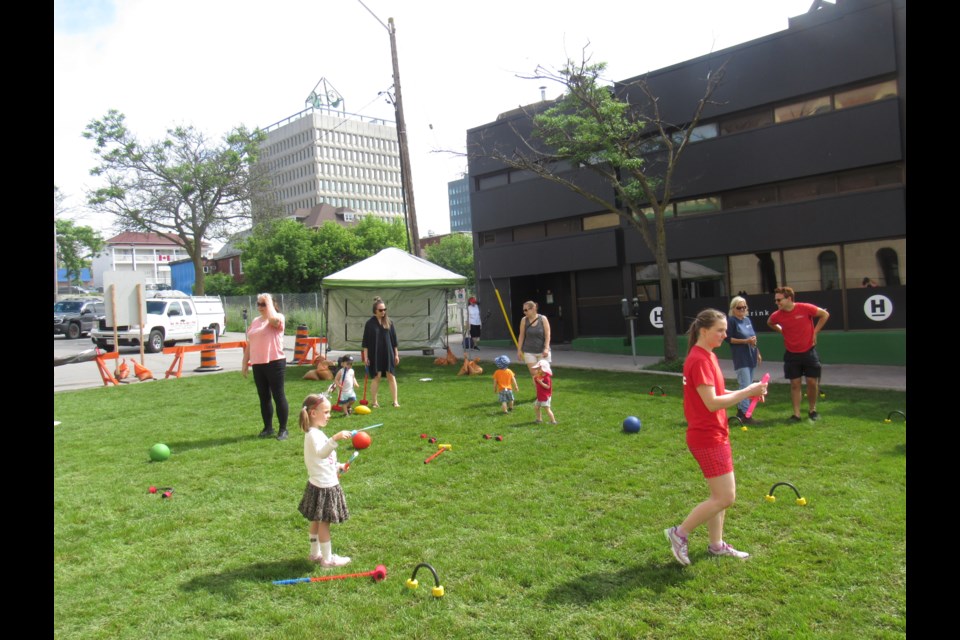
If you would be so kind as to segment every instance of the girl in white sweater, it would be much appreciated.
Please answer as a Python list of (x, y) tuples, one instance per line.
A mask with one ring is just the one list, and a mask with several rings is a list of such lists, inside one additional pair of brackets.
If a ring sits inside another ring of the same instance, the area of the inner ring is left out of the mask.
[(330, 524), (344, 522), (350, 517), (343, 492), (339, 482), (338, 473), (344, 466), (337, 461), (336, 449), (339, 441), (350, 439), (352, 433), (348, 430), (339, 431), (329, 438), (321, 430), (329, 421), (331, 410), (331, 403), (324, 395), (312, 394), (304, 400), (299, 417), (300, 425), (305, 434), (304, 443), (304, 460), (308, 475), (308, 481), (298, 510), (311, 522), (309, 531), (311, 547), (310, 560), (319, 563), (321, 567), (328, 568), (343, 566), (350, 562), (350, 558), (334, 555), (332, 551)]

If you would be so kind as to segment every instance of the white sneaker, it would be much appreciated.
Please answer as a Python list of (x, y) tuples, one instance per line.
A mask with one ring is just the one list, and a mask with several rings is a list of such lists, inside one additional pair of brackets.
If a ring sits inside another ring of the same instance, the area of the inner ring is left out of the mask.
[(679, 563), (685, 566), (691, 565), (688, 555), (687, 540), (679, 536), (676, 532), (677, 527), (671, 527), (664, 530), (665, 537), (671, 544), (672, 551), (675, 558)]
[(713, 556), (724, 556), (733, 557), (739, 559), (746, 559), (750, 557), (750, 554), (746, 552), (738, 551), (726, 542), (722, 542), (719, 550), (714, 550), (712, 547), (708, 546), (708, 553)]
[(324, 568), (331, 568), (343, 566), (349, 564), (352, 558), (339, 556), (335, 554), (331, 554), (330, 560), (320, 559), (320, 566)]

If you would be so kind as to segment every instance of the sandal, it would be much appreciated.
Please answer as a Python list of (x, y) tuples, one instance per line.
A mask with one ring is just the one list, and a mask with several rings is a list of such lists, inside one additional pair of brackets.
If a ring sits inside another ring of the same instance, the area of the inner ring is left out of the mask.
[(397, 402), (394, 402), (393, 405), (394, 408), (399, 408), (400, 406), (401, 405)]
[(376, 402), (374, 402), (371, 406), (374, 408), (380, 408), (380, 405)]

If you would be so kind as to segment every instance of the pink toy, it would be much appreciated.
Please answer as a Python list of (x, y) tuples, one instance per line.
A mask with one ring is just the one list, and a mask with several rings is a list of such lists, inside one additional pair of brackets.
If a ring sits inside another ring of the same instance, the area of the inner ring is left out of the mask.
[[(748, 418), (750, 418), (759, 400), (760, 401), (765, 401), (763, 396), (756, 396), (752, 398), (748, 408), (744, 415)], [(767, 373), (761, 378), (761, 383), (768, 383), (771, 374)]]

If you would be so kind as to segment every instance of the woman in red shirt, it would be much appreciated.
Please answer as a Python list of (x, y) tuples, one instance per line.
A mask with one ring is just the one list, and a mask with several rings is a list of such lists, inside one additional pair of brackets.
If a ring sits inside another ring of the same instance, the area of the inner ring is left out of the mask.
[(688, 426), (686, 437), (688, 447), (700, 466), (710, 490), (710, 497), (696, 506), (680, 525), (666, 529), (664, 533), (671, 545), (674, 556), (681, 565), (689, 565), (687, 535), (701, 524), (706, 523), (710, 542), (708, 553), (715, 556), (727, 556), (744, 559), (750, 556), (746, 552), (738, 551), (722, 540), (725, 510), (734, 503), (736, 492), (728, 425), (725, 409), (749, 397), (766, 394), (766, 383), (755, 383), (737, 391), (728, 393), (725, 388), (723, 376), (713, 350), (719, 347), (726, 337), (727, 322), (726, 315), (714, 309), (707, 309), (700, 312), (688, 331), (689, 347), (683, 370), (684, 411)]

